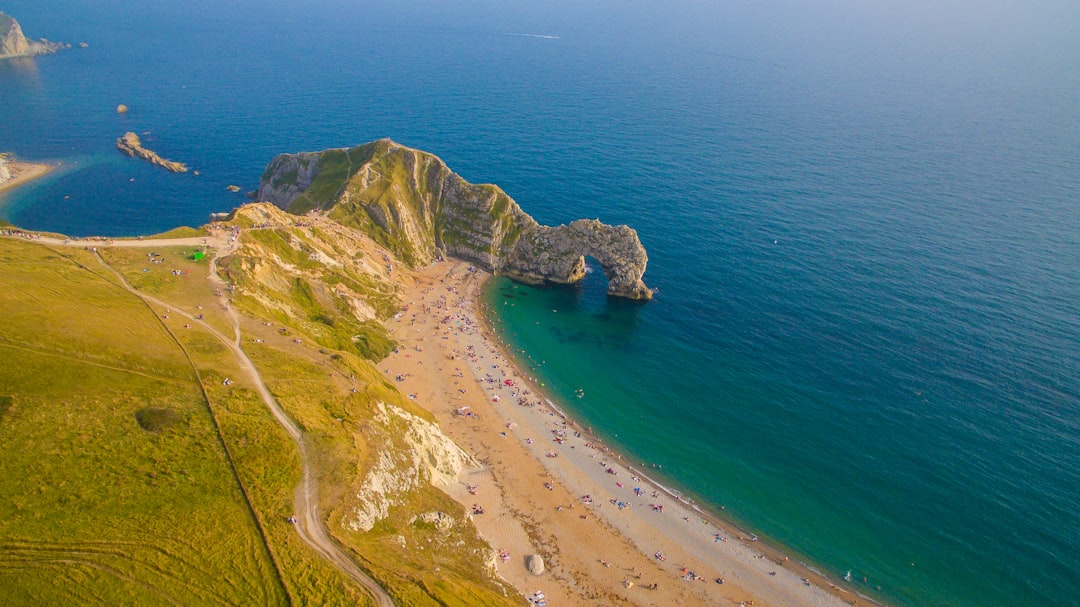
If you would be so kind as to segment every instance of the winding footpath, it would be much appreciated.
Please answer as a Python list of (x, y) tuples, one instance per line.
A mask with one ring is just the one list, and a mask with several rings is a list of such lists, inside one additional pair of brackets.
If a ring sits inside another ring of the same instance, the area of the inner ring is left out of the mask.
[(360, 569), (352, 559), (330, 536), (325, 524), (318, 514), (319, 499), (314, 468), (303, 433), (272, 396), (256, 367), (241, 347), (241, 331), (238, 313), (225, 298), (226, 286), (217, 273), (217, 256), (223, 250), (231, 251), (233, 247), (221, 236), (204, 237), (140, 240), (121, 240), (104, 242), (92, 239), (62, 239), (47, 237), (34, 237), (31, 241), (57, 246), (97, 247), (102, 246), (137, 247), (202, 246), (212, 248), (216, 253), (210, 258), (209, 279), (221, 288), (220, 303), (227, 312), (235, 336), (231, 338), (195, 316), (139, 291), (130, 285), (121, 273), (107, 263), (95, 249), (95, 254), (100, 263), (116, 275), (126, 290), (145, 301), (170, 310), (181, 315), (204, 328), (230, 350), (259, 393), (264, 403), (297, 445), (302, 465), (302, 479), (295, 491), (294, 504), (297, 520), (295, 527), (301, 538), (320, 555), (358, 583), (369, 592), (378, 607), (395, 607), (392, 598), (376, 581)]

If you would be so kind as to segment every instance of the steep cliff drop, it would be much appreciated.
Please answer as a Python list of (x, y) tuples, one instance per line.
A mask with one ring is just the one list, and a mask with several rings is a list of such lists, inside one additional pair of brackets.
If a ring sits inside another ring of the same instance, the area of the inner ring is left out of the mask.
[(18, 22), (10, 16), (0, 12), (0, 59), (4, 59), (16, 57), (26, 57), (50, 53), (66, 48), (71, 48), (68, 44), (52, 42), (46, 40), (34, 41), (26, 38)]
[(584, 278), (585, 255), (597, 259), (608, 279), (608, 295), (638, 300), (649, 300), (653, 293), (642, 281), (648, 258), (635, 230), (627, 226), (611, 226), (596, 220), (580, 220), (557, 227), (541, 226), (496, 185), (469, 183), (451, 171), (439, 157), (383, 139), (357, 147), (276, 156), (263, 174), (256, 200), (269, 201), (296, 214), (318, 209), (329, 211), (331, 219), (362, 229), (409, 264), (425, 264), (444, 254), (467, 260), (493, 272), (524, 282), (572, 284)]

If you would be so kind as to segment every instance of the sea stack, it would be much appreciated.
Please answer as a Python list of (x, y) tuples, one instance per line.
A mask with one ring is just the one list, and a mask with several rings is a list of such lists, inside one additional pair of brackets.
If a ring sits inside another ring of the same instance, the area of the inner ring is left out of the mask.
[(124, 104), (119, 104), (116, 109), (117, 114), (125, 114), (127, 113), (129, 108)]

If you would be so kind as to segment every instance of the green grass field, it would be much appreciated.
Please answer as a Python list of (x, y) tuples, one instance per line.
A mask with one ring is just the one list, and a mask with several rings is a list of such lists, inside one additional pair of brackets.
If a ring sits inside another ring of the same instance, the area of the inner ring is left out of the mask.
[[(0, 596), (4, 605), (276, 605), (368, 605), (371, 601), (357, 583), (315, 553), (288, 522), (302, 469), (298, 449), (261, 400), (229, 348), (217, 336), (183, 314), (203, 315), (204, 321), (231, 340), (234, 327), (219, 295), (223, 286), (208, 279), (209, 259), (194, 260), (192, 247), (99, 248), (99, 253), (0, 237), (0, 509)], [(219, 261), (226, 279), (238, 287), (230, 305), (241, 310), (242, 345), (278, 402), (299, 426), (317, 471), (322, 514), (332, 535), (365, 571), (386, 588), (399, 606), (519, 605), (523, 600), (489, 574), (484, 565), (491, 552), (457, 503), (427, 483), (399, 498), (389, 515), (368, 532), (352, 532), (343, 523), (364, 487), (362, 478), (382, 451), (406, 448), (398, 437), (407, 430), (378, 420), (379, 402), (430, 422), (432, 418), (383, 378), (372, 363), (394, 346), (380, 324), (357, 321), (334, 295), (336, 286), (364, 296), (381, 318), (397, 306), (393, 286), (348, 268), (308, 263), (316, 247), (340, 259), (357, 253), (335, 249), (343, 245), (316, 232), (280, 228), (245, 232), (247, 243), (236, 256)], [(304, 272), (279, 291), (255, 260), (272, 257)], [(416, 519), (423, 512), (445, 512), (456, 520), (449, 530)], [(123, 281), (158, 303), (126, 291)]]
[[(306, 548), (284, 522), (297, 476), (295, 454), (289, 441), (258, 400), (241, 387), (226, 393), (209, 390), (214, 409), (204, 396), (190, 360), (158, 316), (138, 298), (123, 290), (92, 255), (82, 250), (55, 250), (21, 241), (0, 238), (0, 405), (0, 463), (0, 510), (0, 583), (5, 605), (141, 604), (357, 604), (364, 595), (349, 581)], [(205, 333), (191, 331), (182, 337), (202, 373), (230, 366), (226, 351)], [(220, 411), (225, 438), (238, 462), (235, 472), (216, 428), (212, 411)]]

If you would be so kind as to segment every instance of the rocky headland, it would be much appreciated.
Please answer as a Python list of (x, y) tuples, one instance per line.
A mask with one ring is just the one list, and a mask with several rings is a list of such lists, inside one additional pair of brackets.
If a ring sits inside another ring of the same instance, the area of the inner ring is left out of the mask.
[(130, 156), (140, 158), (156, 166), (159, 166), (173, 172), (188, 172), (188, 167), (181, 163), (167, 160), (163, 158), (156, 153), (143, 147), (139, 138), (134, 132), (128, 132), (116, 140), (116, 147), (122, 152)]
[(585, 277), (585, 256), (595, 257), (608, 279), (608, 295), (638, 300), (650, 299), (653, 293), (642, 281), (648, 258), (635, 230), (627, 226), (611, 226), (596, 220), (580, 220), (554, 227), (540, 225), (500, 188), (490, 184), (470, 184), (447, 167), (437, 156), (383, 139), (356, 147), (275, 156), (263, 174), (257, 197), (297, 214), (314, 209), (329, 211), (330, 218), (365, 231), (407, 263), (422, 266), (445, 255), (472, 262), (486, 270), (528, 283), (574, 283)]
[(69, 44), (54, 42), (42, 39), (36, 41), (28, 39), (24, 34), (18, 22), (12, 17), (0, 12), (0, 59), (19, 57), (26, 57), (51, 53), (70, 47)]

